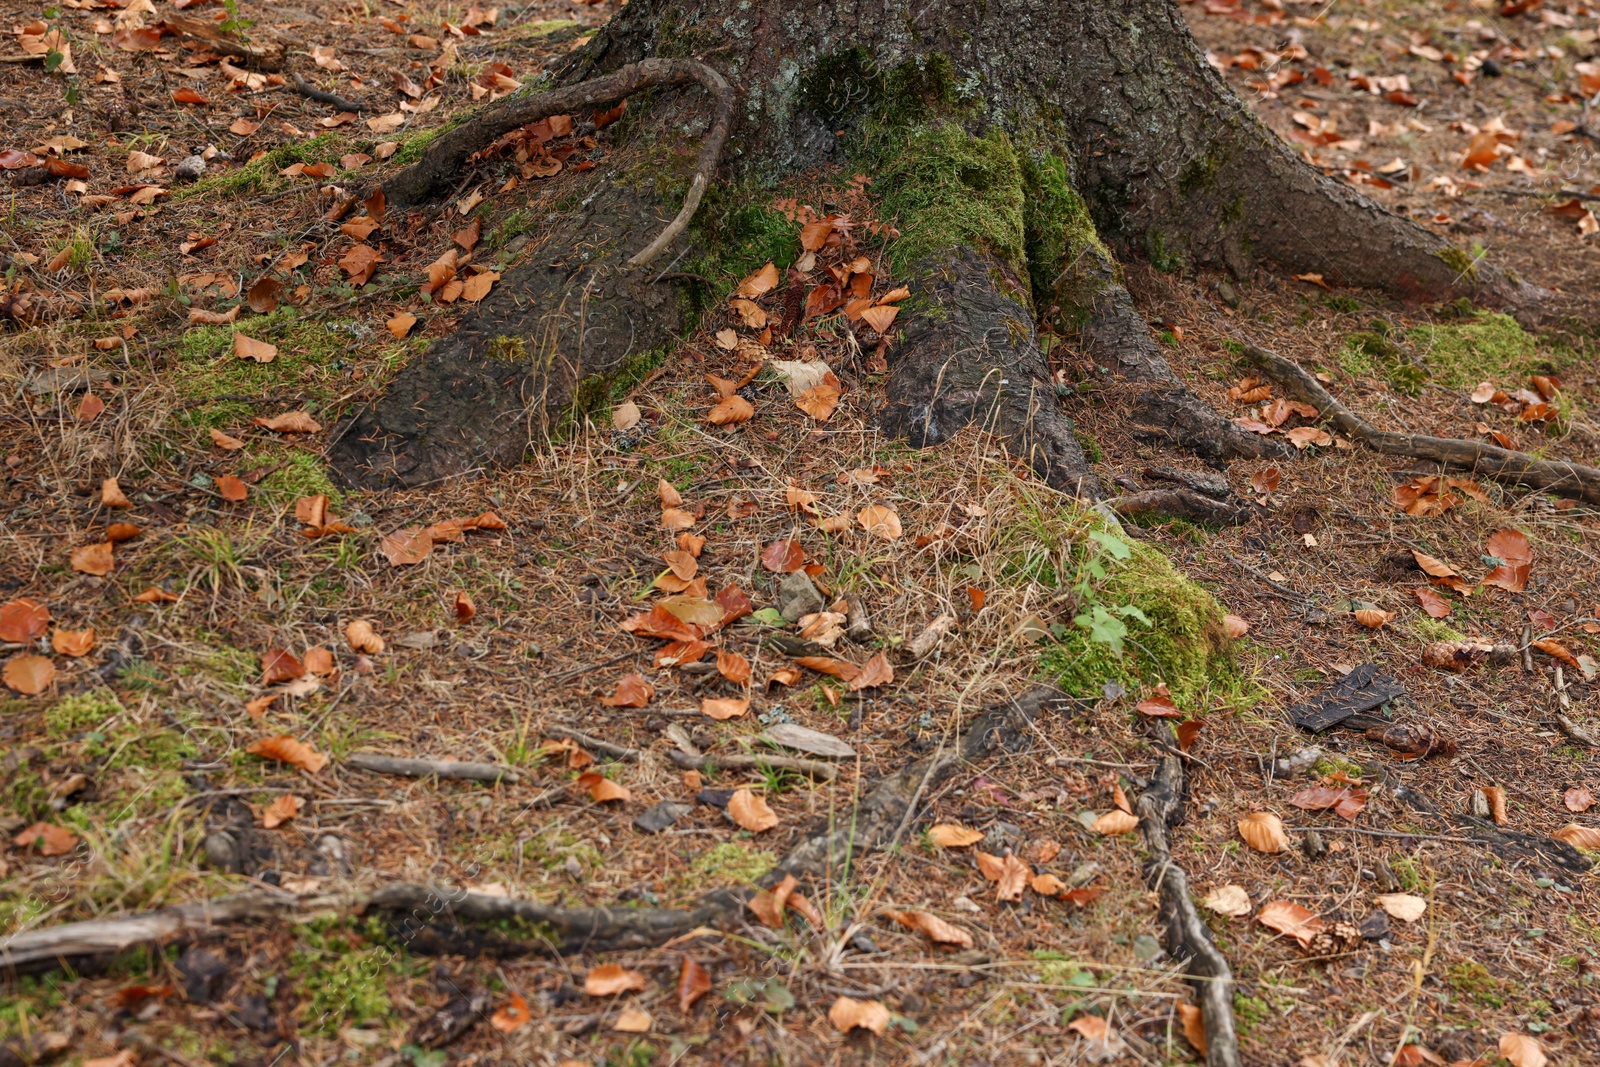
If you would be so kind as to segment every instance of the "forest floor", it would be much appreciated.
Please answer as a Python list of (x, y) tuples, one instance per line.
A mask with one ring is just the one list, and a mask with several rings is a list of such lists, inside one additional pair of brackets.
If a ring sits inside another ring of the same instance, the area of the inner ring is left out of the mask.
[[(267, 888), (350, 897), (396, 882), (439, 883), (558, 905), (687, 906), (708, 889), (748, 887), (796, 841), (836, 822), (875, 780), (939, 749), (974, 712), (1051, 679), (1077, 686), (1078, 712), (1040, 721), (1030, 750), (969, 767), (930, 793), (897, 845), (805, 887), (817, 918), (743, 919), (660, 948), (602, 954), (424, 955), (373, 912), (331, 911), (302, 923), (220, 925), (197, 939), (139, 946), (99, 968), (11, 977), (0, 991), (0, 1042), (62, 1062), (211, 1064), (1180, 1063), (1196, 1060), (1179, 1009), (1192, 995), (1162, 948), (1139, 835), (1090, 829), (1174, 747), (1169, 720), (1137, 712), (1164, 680), (1187, 729), (1191, 797), (1173, 846), (1239, 983), (1235, 1007), (1247, 1064), (1600, 1062), (1600, 911), (1586, 860), (1555, 838), (1600, 842), (1600, 773), (1555, 716), (1596, 726), (1600, 527), (1591, 508), (1486, 482), (1427, 494), (1429, 472), (1355, 447), (1311, 448), (1294, 464), (1233, 463), (1226, 477), (1259, 511), (1245, 527), (1129, 526), (1136, 561), (1104, 582), (1085, 577), (1091, 518), (1037, 483), (980, 434), (919, 452), (870, 428), (885, 369), (838, 315), (812, 321), (781, 355), (830, 364), (843, 388), (830, 418), (802, 411), (770, 372), (744, 386), (754, 417), (716, 426), (717, 383), (753, 368), (718, 332), (751, 333), (733, 309), (713, 311), (677, 357), (638, 374), (520, 468), (408, 492), (339, 492), (321, 462), (333, 424), (454, 324), (497, 267), (537, 251), (541, 215), (585, 190), (585, 162), (615, 148), (581, 116), (528, 162), (486, 165), (435, 213), (328, 221), (328, 189), (392, 174), (427, 131), (578, 48), (610, 8), (552, 2), (488, 12), (416, 3), (247, 5), (252, 41), (291, 36), (293, 71), (370, 109), (350, 116), (155, 25), (164, 18), (221, 18), (218, 5), (0, 2), (0, 60), (0, 83), (5, 333), (0, 348), (0, 613), (8, 689), (0, 703), (0, 935)], [(1459, 307), (1418, 307), (1265, 272), (1247, 280), (1130, 264), (1127, 281), (1176, 369), (1230, 417), (1247, 415), (1229, 344), (1258, 342), (1327, 376), (1330, 390), (1379, 426), (1448, 436), (1509, 435), (1528, 452), (1600, 460), (1596, 201), (1600, 123), (1580, 97), (1600, 91), (1596, 9), (1577, 3), (1293, 3), (1202, 1), (1184, 8), (1214, 63), (1278, 133), (1382, 202), (1552, 291), (1541, 332)], [(1243, 619), (1232, 668), (1170, 674), (1132, 639), (1122, 661), (1086, 644), (1073, 616), (1096, 599)], [(1146, 484), (1150, 466), (1199, 467), (1129, 435), (1122, 401), (1062, 342), (1051, 355), (1104, 484)], [(855, 598), (873, 633), (832, 646), (858, 684), (796, 664), (777, 647), (779, 586), (803, 563), (826, 598)], [(1299, 731), (1287, 710), (1367, 662), (1405, 689), (1380, 712), (1436, 745), (1423, 759), (1351, 730)], [(747, 597), (753, 613), (718, 632), (719, 656), (676, 669), (622, 623), (675, 589), (685, 613)], [(774, 754), (762, 735), (798, 724), (849, 745), (831, 781), (772, 767), (686, 774), (669, 751)], [(802, 221), (830, 210), (871, 219), (870, 189), (827, 173), (777, 209), (779, 267), (799, 258)], [(505, 763), (519, 774), (498, 784), (399, 778), (356, 768), (356, 753)], [(1362, 932), (1316, 957), (1260, 920), (1295, 907)], [(1457, 674), (1421, 660), (1441, 640), (1514, 646)], [(974, 855), (1023, 857), (1033, 884), (1003, 902)], [(843, 1035), (828, 1015), (840, 996), (884, 1006), (888, 1025)], [(1241, 819), (1279, 816), (1289, 847), (1266, 852), (1241, 838)], [(955, 926), (946, 946), (886, 916), (910, 908)], [(452, 247), (461, 292), (418, 290)], [(1414, 552), (1453, 564), (1456, 589), (1428, 583)], [(912, 640), (947, 613), (956, 626), (918, 660)], [(634, 821), (663, 801), (687, 802), (660, 833)], [(601, 738), (626, 758), (563, 746), (562, 729)], [(466, 1023), (441, 1049), (427, 1035), (441, 1009)], [(38, 173), (16, 152), (55, 157), (88, 175)], [(297, 412), (322, 430), (288, 434), (260, 424)], [(1522, 537), (1532, 564), (1488, 585)], [(884, 238), (861, 231), (851, 252), (881, 264)], [(212, 157), (197, 183), (174, 172), (194, 152)], [(1168, 579), (1152, 548), (1206, 592)], [(935, 824), (983, 834), (958, 847)]]

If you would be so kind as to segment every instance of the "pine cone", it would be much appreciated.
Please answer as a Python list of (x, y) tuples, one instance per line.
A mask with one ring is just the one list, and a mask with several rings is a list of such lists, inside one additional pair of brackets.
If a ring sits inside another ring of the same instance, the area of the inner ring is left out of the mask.
[(1381, 743), (1412, 758), (1421, 758), (1434, 755), (1449, 758), (1457, 752), (1458, 745), (1455, 740), (1443, 736), (1428, 726), (1422, 725), (1397, 725), (1384, 728), (1374, 727), (1365, 732), (1366, 739)]
[(1360, 927), (1345, 920), (1336, 920), (1328, 923), (1322, 930), (1317, 932), (1307, 946), (1308, 954), (1319, 957), (1332, 956), (1354, 951), (1363, 941)]

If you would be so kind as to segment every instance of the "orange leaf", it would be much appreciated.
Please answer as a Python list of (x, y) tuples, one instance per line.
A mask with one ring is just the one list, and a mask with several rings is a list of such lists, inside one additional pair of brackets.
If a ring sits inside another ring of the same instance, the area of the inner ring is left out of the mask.
[(628, 991), (647, 989), (648, 981), (645, 975), (639, 972), (623, 968), (620, 964), (611, 963), (598, 966), (590, 970), (585, 977), (584, 989), (587, 994), (593, 996), (612, 996)]
[(81, 657), (87, 655), (95, 647), (95, 632), (92, 628), (81, 630), (67, 630), (58, 628), (51, 635), (52, 648), (59, 654), (70, 657)]
[(501, 276), (498, 272), (489, 271), (477, 274), (465, 282), (461, 295), (462, 299), (472, 303), (480, 302), (488, 293)]
[(1180, 718), (1182, 713), (1167, 695), (1157, 694), (1142, 700), (1135, 706), (1135, 710), (1141, 714), (1153, 718)]
[(755, 412), (752, 404), (739, 395), (734, 394), (719, 401), (707, 414), (707, 420), (716, 425), (732, 425), (742, 423), (752, 418)]
[(868, 688), (891, 684), (894, 680), (894, 672), (884, 652), (880, 651), (870, 658), (861, 667), (854, 677), (847, 679), (849, 691), (855, 692)]
[(939, 848), (958, 848), (970, 846), (982, 840), (984, 836), (983, 832), (954, 824), (937, 824), (928, 831), (929, 840)]
[(210, 438), (215, 445), (226, 450), (236, 450), (245, 447), (245, 442), (214, 428), (209, 431)]
[(268, 829), (275, 828), (297, 816), (303, 808), (304, 801), (295, 795), (286, 794), (276, 797), (262, 814), (262, 826)]
[(752, 671), (748, 660), (741, 654), (728, 650), (719, 649), (717, 653), (717, 665), (719, 673), (729, 681), (739, 685), (746, 685), (751, 681)]
[(589, 793), (592, 800), (598, 803), (613, 801), (628, 801), (632, 794), (627, 788), (605, 777), (599, 771), (588, 771), (579, 776), (578, 781)]
[(115, 523), (108, 525), (106, 531), (106, 537), (108, 541), (114, 544), (130, 540), (138, 536), (141, 531), (138, 526), (127, 523)]
[(248, 497), (248, 488), (244, 482), (236, 476), (229, 474), (217, 477), (215, 481), (219, 494), (225, 500), (231, 502), (242, 502)]
[(680, 1012), (686, 1013), (697, 1001), (712, 989), (712, 983), (709, 975), (702, 966), (686, 954), (682, 959), (677, 989), (678, 1003)]
[(1250, 847), (1258, 851), (1272, 853), (1287, 851), (1289, 847), (1289, 840), (1280, 819), (1274, 814), (1266, 812), (1256, 812), (1248, 815), (1237, 823), (1240, 835)]
[(880, 1001), (874, 1000), (861, 1001), (842, 995), (835, 1000), (828, 1013), (829, 1022), (841, 1033), (847, 1033), (856, 1028), (866, 1029), (880, 1036), (885, 1033), (890, 1021), (890, 1012)]
[(1264, 905), (1256, 917), (1258, 922), (1280, 933), (1293, 938), (1303, 946), (1309, 946), (1314, 937), (1326, 926), (1325, 922), (1307, 909), (1296, 903), (1284, 901), (1274, 901)]
[(15, 835), (12, 843), (19, 848), (37, 848), (40, 854), (47, 856), (56, 856), (69, 854), (75, 848), (79, 839), (75, 834), (65, 828), (44, 822), (37, 822)]
[(28, 643), (42, 635), (45, 631), (51, 617), (47, 607), (29, 598), (20, 598), (0, 606), (0, 641), (15, 643)]
[(314, 774), (320, 771), (329, 761), (327, 755), (316, 752), (311, 746), (288, 735), (279, 735), (255, 742), (246, 749), (247, 753), (286, 763)]
[(409, 527), (384, 536), (380, 542), (380, 550), (393, 567), (414, 565), (421, 562), (431, 554), (434, 542), (433, 538), (427, 530), (419, 527)]
[(768, 262), (765, 266), (745, 278), (734, 292), (738, 297), (752, 299), (757, 298), (774, 289), (779, 281), (779, 272), (774, 263)]
[(827, 656), (806, 656), (796, 658), (796, 664), (849, 682), (859, 675), (862, 669), (847, 661)]
[(640, 674), (636, 672), (624, 676), (618, 680), (613, 696), (599, 698), (600, 702), (609, 706), (640, 708), (645, 707), (655, 696), (655, 687), (644, 680)]
[(299, 659), (286, 650), (278, 649), (269, 649), (261, 654), (263, 675), (261, 685), (270, 685), (299, 678), (306, 674), (306, 669)]
[(104, 411), (106, 406), (103, 400), (95, 394), (90, 393), (85, 395), (76, 410), (75, 419), (84, 422), (91, 421)]
[(529, 1021), (530, 1016), (525, 998), (519, 993), (512, 993), (507, 1003), (492, 1014), (490, 1018), (491, 1025), (500, 1032), (507, 1033), (517, 1030)]
[(103, 481), (102, 488), (102, 505), (109, 508), (131, 508), (132, 504), (120, 487), (116, 478), (108, 478)]
[(1090, 825), (1090, 829), (1094, 832), (1112, 836), (1130, 832), (1137, 828), (1140, 821), (1139, 817), (1119, 809), (1113, 809), (1100, 816)]
[(858, 513), (857, 520), (864, 530), (886, 540), (896, 540), (902, 537), (903, 533), (898, 515), (892, 508), (882, 505), (868, 505)]
[(1181, 1002), (1177, 1007), (1184, 1036), (1202, 1057), (1206, 1056), (1208, 1047), (1201, 1008)]
[(476, 613), (475, 604), (470, 596), (463, 591), (458, 591), (453, 601), (453, 611), (458, 622), (463, 624), (471, 621)]
[(887, 911), (887, 915), (901, 924), (924, 933), (932, 941), (939, 944), (949, 944), (969, 948), (973, 947), (973, 939), (968, 932), (926, 911), (910, 910), (908, 911)]
[(764, 568), (775, 573), (791, 573), (800, 569), (804, 562), (804, 552), (800, 544), (793, 540), (778, 540), (768, 544), (762, 552), (761, 563)]
[(313, 647), (307, 650), (304, 659), (304, 667), (306, 672), (312, 675), (325, 678), (334, 675), (337, 670), (333, 656), (330, 650), (320, 647)]
[(1435, 619), (1441, 619), (1449, 616), (1454, 608), (1451, 601), (1430, 588), (1418, 587), (1413, 592), (1426, 614)]
[(386, 327), (393, 336), (400, 339), (405, 338), (418, 320), (416, 316), (406, 312), (399, 312), (385, 322)]
[(1563, 795), (1563, 804), (1569, 811), (1580, 812), (1586, 811), (1597, 802), (1588, 789), (1583, 787), (1573, 787), (1566, 790)]
[(1109, 1025), (1103, 1017), (1096, 1015), (1088, 1014), (1078, 1016), (1068, 1025), (1067, 1029), (1076, 1032), (1089, 1041), (1095, 1042), (1108, 1043), (1111, 1032)]
[(276, 432), (287, 433), (318, 433), (323, 427), (304, 411), (291, 411), (279, 415), (268, 417), (256, 417), (251, 420), (254, 424)]
[(703, 715), (718, 721), (723, 721), (742, 717), (749, 711), (750, 701), (746, 698), (708, 698), (703, 698), (701, 709)]
[(1554, 832), (1551, 836), (1578, 848), (1591, 851), (1600, 851), (1600, 828), (1583, 826), (1573, 823), (1569, 824)]
[(778, 825), (779, 819), (763, 798), (755, 795), (747, 788), (740, 788), (734, 792), (728, 803), (727, 811), (736, 824), (742, 828), (754, 833), (764, 832)]
[(155, 587), (150, 587), (130, 599), (137, 603), (177, 603), (180, 599), (179, 595)]
[(234, 333), (234, 353), (237, 358), (248, 359), (263, 364), (273, 362), (278, 351), (276, 346), (266, 342), (251, 338), (241, 333)]
[(375, 654), (384, 652), (385, 644), (382, 638), (376, 634), (375, 629), (369, 621), (362, 619), (356, 619), (347, 624), (344, 631), (346, 639), (352, 649), (357, 652)]
[(110, 573), (114, 569), (113, 544), (108, 541), (82, 546), (72, 551), (70, 559), (72, 568), (79, 572), (95, 576), (103, 576)]
[(1393, 614), (1389, 612), (1371, 608), (1362, 608), (1352, 612), (1353, 616), (1357, 622), (1366, 627), (1374, 629), (1380, 629), (1393, 618)]
[(7, 687), (25, 695), (37, 695), (50, 686), (56, 676), (56, 669), (52, 661), (46, 657), (29, 653), (23, 653), (12, 657), (7, 661), (0, 675)]

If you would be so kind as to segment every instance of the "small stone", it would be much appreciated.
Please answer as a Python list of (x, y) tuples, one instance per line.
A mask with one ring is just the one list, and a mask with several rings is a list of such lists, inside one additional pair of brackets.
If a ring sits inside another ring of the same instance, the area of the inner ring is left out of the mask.
[(191, 1003), (206, 1004), (217, 998), (221, 992), (222, 982), (228, 971), (226, 961), (207, 949), (194, 947), (187, 950), (178, 960), (176, 966), (184, 978), (186, 996)]
[(1475, 789), (1471, 794), (1470, 809), (1471, 814), (1477, 817), (1486, 819), (1491, 818), (1491, 807), (1486, 793), (1481, 789)]
[(785, 748), (829, 758), (844, 759), (855, 757), (856, 751), (851, 745), (831, 735), (790, 723), (776, 723), (757, 738)]
[(178, 182), (193, 182), (199, 179), (205, 172), (208, 166), (206, 161), (201, 155), (191, 155), (180, 161), (176, 166), (173, 173), (174, 180)]
[(1363, 939), (1371, 941), (1379, 941), (1389, 938), (1391, 930), (1388, 915), (1380, 909), (1368, 916), (1358, 925)]
[(424, 651), (433, 649), (438, 644), (438, 635), (436, 631), (430, 630), (410, 633), (394, 639), (393, 643), (403, 647)]
[(1315, 829), (1305, 831), (1302, 843), (1302, 847), (1307, 858), (1315, 860), (1324, 857), (1328, 851), (1328, 847), (1320, 833)]
[(866, 954), (877, 954), (884, 951), (864, 933), (858, 932), (851, 937), (850, 944), (856, 951)]
[(647, 833), (658, 833), (673, 825), (676, 821), (692, 812), (693, 806), (687, 803), (669, 800), (658, 803), (640, 813), (634, 821), (634, 826), (641, 831)]
[(820, 612), (827, 606), (824, 599), (811, 580), (803, 571), (795, 571), (786, 578), (779, 588), (777, 608), (787, 622), (796, 622), (803, 616)]
[(1093, 861), (1089, 861), (1078, 865), (1068, 876), (1066, 880), (1069, 887), (1074, 888), (1081, 888), (1091, 883), (1101, 874), (1103, 869), (1099, 863)]
[(1132, 947), (1135, 957), (1142, 962), (1149, 962), (1162, 954), (1164, 949), (1156, 938), (1147, 934), (1142, 934), (1135, 938)]
[(208, 834), (203, 842), (203, 848), (208, 864), (217, 870), (229, 873), (240, 873), (242, 869), (242, 857), (239, 843), (231, 833), (219, 830)]
[(1240, 297), (1234, 286), (1225, 279), (1218, 282), (1216, 289), (1218, 296), (1227, 307), (1238, 309), (1240, 302)]

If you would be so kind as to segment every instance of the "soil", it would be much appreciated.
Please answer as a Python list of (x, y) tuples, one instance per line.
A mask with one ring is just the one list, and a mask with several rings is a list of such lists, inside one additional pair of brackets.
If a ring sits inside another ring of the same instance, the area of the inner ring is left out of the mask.
[[(827, 362), (841, 384), (837, 411), (814, 419), (770, 372), (739, 386), (754, 417), (719, 427), (713, 376), (739, 382), (758, 334), (720, 300), (741, 277), (705, 279), (718, 300), (666, 361), (636, 368), (518, 465), (404, 490), (338, 492), (324, 465), (332, 433), (281, 434), (251, 421), (300, 410), (331, 428), (468, 312), (417, 292), (432, 265), (480, 218), (474, 262), (498, 270), (539, 256), (542, 218), (587, 196), (583, 163), (621, 150), (604, 129), (553, 138), (563, 166), (548, 178), (496, 159), (427, 211), (396, 214), (365, 242), (385, 259), (359, 288), (342, 266), (363, 207), (327, 221), (337, 193), (394, 173), (414, 139), (578, 47), (609, 5), (532, 4), (464, 29), (471, 13), (416, 4), (247, 6), (252, 41), (292, 34), (290, 71), (374, 108), (350, 121), (282, 84), (237, 93), (203, 46), (128, 52), (94, 27), (120, 11), (0, 2), (7, 32), (41, 18), (69, 33), (76, 75), (0, 63), (4, 150), (75, 136), (87, 188), (12, 182), (4, 237), (12, 308), (0, 348), (0, 490), (7, 541), (0, 595), (46, 604), (53, 630), (95, 630), (89, 656), (54, 652), (47, 632), (3, 654), (46, 653), (58, 672), (47, 690), (0, 703), (7, 837), (0, 914), (6, 934), (270, 887), (351, 897), (397, 883), (445, 884), (557, 906), (691, 907), (711, 889), (749, 891), (794, 844), (840, 826), (876, 782), (940, 751), (982, 710), (1066, 675), (1061, 650), (1083, 647), (1077, 569), (1101, 524), (974, 427), (922, 450), (877, 431), (885, 356), (836, 314), (770, 344), (776, 358)], [(1600, 818), (1566, 805), (1568, 790), (1600, 791), (1592, 754), (1556, 718), (1595, 728), (1596, 515), (1559, 498), (1485, 482), (1439, 514), (1405, 514), (1395, 489), (1440, 472), (1337, 444), (1220, 471), (1253, 518), (1238, 528), (1153, 519), (1114, 536), (1164, 555), (1250, 629), (1229, 646), (1236, 669), (1172, 675), (1136, 645), (1066, 711), (1036, 718), (1028, 746), (993, 752), (926, 791), (895, 845), (801, 882), (820, 919), (767, 926), (748, 910), (655, 948), (552, 954), (537, 925), (427, 923), (422, 937), (375, 909), (232, 926), (5, 983), (0, 1038), (17, 1046), (64, 1034), (63, 1063), (129, 1056), (180, 1063), (932, 1063), (1193, 1062), (1178, 1007), (1195, 999), (1167, 954), (1139, 834), (1104, 835), (1086, 825), (1137, 793), (1176, 744), (1168, 722), (1134, 710), (1166, 681), (1182, 714), (1206, 720), (1186, 757), (1189, 795), (1171, 847), (1199, 896), (1235, 884), (1253, 907), (1239, 918), (1200, 909), (1238, 983), (1234, 1006), (1245, 1063), (1327, 1065), (1498, 1059), (1503, 1033), (1529, 1036), (1562, 1065), (1600, 1059), (1594, 980), (1600, 925), (1587, 858), (1550, 835)], [(1466, 437), (1497, 430), (1539, 455), (1596, 463), (1596, 240), (1556, 206), (1600, 183), (1575, 63), (1596, 61), (1595, 10), (1550, 3), (1508, 16), (1479, 4), (1261, 5), (1197, 2), (1183, 11), (1232, 84), (1276, 131), (1376, 199), (1549, 290), (1536, 336), (1453, 305), (1424, 307), (1262, 270), (1247, 279), (1125, 263), (1135, 303), (1179, 379), (1231, 418), (1260, 408), (1228, 396), (1249, 373), (1232, 346), (1257, 343), (1324, 375), (1333, 394), (1380, 428)], [(753, 685), (656, 662), (660, 644), (620, 625), (657, 599), (680, 533), (663, 525), (662, 481), (682, 496), (709, 594), (737, 586), (758, 610), (776, 606), (783, 578), (761, 562), (774, 542), (795, 540), (831, 601), (849, 596), (871, 617), (871, 635), (842, 637), (832, 653), (859, 665), (881, 652), (895, 678), (863, 689), (807, 668), (785, 683), (796, 629), (744, 618), (714, 638), (750, 662)], [(1130, 399), (1064, 337), (1048, 353), (1061, 404), (1102, 487), (1158, 488), (1150, 468), (1220, 472), (1131, 430)], [(1405, 688), (1375, 715), (1447, 738), (1454, 751), (1414, 759), (1344, 726), (1315, 737), (1293, 727), (1287, 710), (1366, 662)], [(831, 781), (773, 768), (686, 774), (670, 756), (683, 736), (710, 755), (774, 752), (757, 737), (780, 724), (804, 725), (852, 746)], [(771, 255), (795, 257), (806, 210), (874, 219), (870, 187), (821, 171), (785, 191)], [(501, 763), (519, 773), (501, 784), (383, 776), (353, 767), (354, 752)], [(1267, 902), (1289, 902), (1372, 935), (1313, 956), (1254, 917)], [(1000, 901), (973, 852), (1005, 855), (1099, 893)], [(637, 759), (591, 753), (628, 799), (597, 803), (555, 737), (565, 727), (637, 752)], [(1513, 394), (1554, 370), (1560, 417), (1531, 421), (1470, 397), (1480, 380)], [(1491, 534), (1521, 530), (1533, 552), (1525, 591), (1487, 585)], [(886, 228), (862, 229), (821, 264), (867, 256), (875, 298), (895, 289)], [(444, 532), (420, 563), (392, 565), (385, 537), (487, 512), (504, 522)], [(1341, 775), (1369, 793), (1355, 819), (1293, 806), (1295, 795)], [(71, 555), (121, 521), (140, 527), (103, 576), (74, 569)], [(1454, 639), (1513, 647), (1455, 674), (1423, 663), (1425, 646)], [(840, 1034), (828, 1012), (841, 995), (887, 1007), (885, 1032)], [(327, 675), (264, 685), (264, 656), (331, 651)], [(330, 758), (314, 775), (245, 751), (286, 734)], [(972, 947), (935, 945), (885, 912), (926, 909), (968, 934)], [(1265, 854), (1241, 840), (1239, 821), (1261, 811), (1281, 816), (1292, 847)], [(778, 823), (753, 833), (726, 814), (727, 790), (761, 795)], [(305, 537), (298, 502), (320, 493), (350, 531)], [(1462, 167), (1469, 142), (1499, 118), (1507, 148), (1486, 171)], [(643, 988), (594, 997), (584, 979), (609, 963), (642, 973)], [(1471, 595), (1429, 585), (1412, 552), (1449, 561)], [(676, 990), (686, 957), (708, 972), (711, 990), (685, 1011)], [(644, 708), (601, 704), (633, 673), (655, 687)], [(252, 311), (244, 295), (264, 273), (280, 280), (278, 311)], [(688, 806), (664, 831), (641, 832), (634, 819), (664, 800)], [(207, 144), (218, 149), (199, 184), (180, 183), (174, 165)], [(985, 834), (977, 846), (938, 847), (930, 827), (953, 822)], [(1387, 916), (1376, 898), (1398, 892), (1427, 902), (1415, 922)], [(1476, 790), (1504, 790), (1504, 825), (1472, 815)], [(233, 331), (278, 346), (271, 363), (236, 357)], [(745, 715), (719, 722), (701, 713), (705, 698), (749, 699)], [(386, 642), (381, 652), (353, 649), (345, 628), (364, 618)], [(919, 659), (908, 648), (947, 613), (952, 631)], [(41, 851), (36, 822), (74, 835), (61, 855)], [(1409, 82), (1375, 94), (1354, 88), (1349, 72)], [(148, 181), (168, 191), (145, 205), (113, 190)], [(261, 815), (291, 795), (299, 813), (269, 829)], [(1432, 620), (1414, 590), (1433, 588), (1452, 611)], [(294, 163), (333, 163), (331, 177), (279, 174)], [(1295, 140), (1332, 119), (1343, 144)], [(104, 479), (116, 478), (132, 507), (107, 507)], [(243, 303), (233, 326), (190, 323)], [(844, 529), (819, 529), (794, 490)], [(1273, 764), (1314, 745), (1322, 751), (1275, 775)], [(1380, 629), (1355, 621), (1365, 607), (1393, 613)], [(785, 286), (758, 300), (775, 316), (790, 298)], [(167, 162), (130, 175), (134, 150)], [(436, 1050), (442, 1017), (463, 1032)]]

